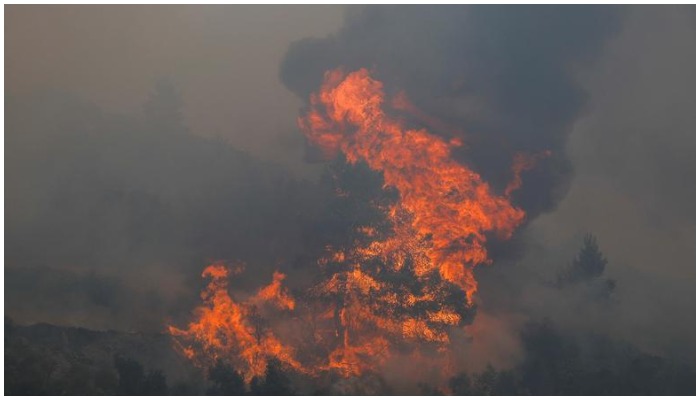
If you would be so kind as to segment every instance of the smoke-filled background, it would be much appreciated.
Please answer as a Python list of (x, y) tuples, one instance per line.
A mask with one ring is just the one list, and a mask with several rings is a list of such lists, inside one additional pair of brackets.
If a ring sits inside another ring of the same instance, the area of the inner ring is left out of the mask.
[[(296, 118), (329, 69), (367, 67), (392, 95), (402, 90), (421, 112), (442, 122), (431, 129), (443, 137), (459, 136), (465, 144), (453, 156), (474, 169), (500, 193), (511, 178), (511, 164), (516, 152), (553, 152), (523, 176), (523, 188), (514, 195), (514, 203), (527, 212), (527, 221), (511, 241), (490, 243), (494, 264), (476, 269), (480, 284), (477, 315), (461, 350), (464, 371), (511, 367), (524, 358), (523, 332), (531, 321), (549, 320), (567, 334), (595, 334), (622, 341), (650, 354), (695, 364), (695, 112), (695, 6), (527, 6), (356, 7), (324, 6), (7, 6), (6, 10), (5, 129), (5, 316), (22, 325), (43, 322), (59, 325), (133, 332), (162, 332), (167, 323), (186, 321), (199, 298), (201, 268), (213, 260), (244, 261), (248, 269), (235, 283), (236, 290), (253, 290), (268, 281), (274, 269), (286, 272), (291, 290), (300, 290), (315, 278), (316, 258), (344, 214), (335, 209), (328, 165), (297, 129)], [(608, 263), (599, 281), (614, 284), (601, 301), (586, 287), (563, 282), (588, 233), (593, 233)], [(407, 373), (399, 366), (388, 365), (385, 380)]]

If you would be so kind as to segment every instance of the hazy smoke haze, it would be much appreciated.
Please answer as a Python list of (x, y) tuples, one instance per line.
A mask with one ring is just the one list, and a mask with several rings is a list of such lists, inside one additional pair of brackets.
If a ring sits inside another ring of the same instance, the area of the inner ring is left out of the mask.
[[(529, 321), (547, 318), (569, 333), (593, 333), (627, 341), (653, 354), (695, 362), (695, 6), (70, 6), (6, 6), (5, 79), (5, 314), (22, 323), (46, 322), (99, 329), (160, 332), (170, 323), (184, 324), (199, 299), (202, 267), (213, 261), (242, 262), (248, 267), (231, 285), (242, 294), (268, 283), (275, 269), (286, 273), (291, 292), (300, 293), (317, 278), (319, 253), (350, 221), (334, 200), (332, 173), (297, 127), (297, 117), (307, 111), (309, 95), (318, 90), (326, 70), (368, 68), (392, 96), (402, 90), (418, 110), (443, 122), (433, 132), (443, 137), (459, 136), (465, 144), (453, 157), (474, 169), (501, 194), (511, 178), (511, 164), (515, 153), (553, 152), (523, 175), (523, 186), (512, 199), (528, 216), (511, 241), (489, 243), (494, 264), (478, 267), (477, 314), (466, 332), (454, 333), (463, 371), (479, 371), (488, 364), (504, 368), (517, 364), (523, 352), (520, 334)], [(593, 233), (608, 262), (604, 277), (616, 283), (610, 303), (592, 303), (583, 290), (562, 291), (554, 281), (577, 255), (586, 233)], [(348, 171), (347, 185), (374, 195), (382, 184), (360, 171)], [(422, 371), (404, 371), (402, 359), (393, 359), (384, 371), (390, 385)], [(416, 117), (407, 123), (420, 125), (426, 121)]]

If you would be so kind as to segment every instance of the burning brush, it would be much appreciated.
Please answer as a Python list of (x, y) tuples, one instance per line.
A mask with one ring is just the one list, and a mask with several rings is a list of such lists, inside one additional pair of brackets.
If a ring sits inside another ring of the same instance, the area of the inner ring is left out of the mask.
[[(361, 162), (382, 175), (385, 188), (396, 192), (397, 200), (381, 209), (387, 224), (360, 227), (352, 246), (330, 249), (318, 262), (325, 279), (305, 292), (302, 301), (294, 298), (283, 286), (284, 274), (275, 273), (271, 284), (245, 300), (235, 301), (228, 292), (229, 269), (219, 264), (207, 267), (202, 276), (211, 280), (202, 294), (204, 304), (195, 310), (195, 320), (185, 329), (169, 328), (180, 351), (199, 366), (208, 366), (222, 358), (234, 365), (247, 381), (264, 373), (267, 360), (274, 357), (293, 370), (311, 375), (329, 372), (348, 377), (375, 370), (394, 352), (429, 346), (444, 354), (450, 342), (449, 330), (471, 323), (475, 310), (474, 297), (478, 287), (474, 274), (475, 266), (491, 262), (485, 247), (488, 233), (505, 241), (525, 219), (525, 212), (511, 204), (510, 194), (521, 186), (520, 173), (533, 167), (537, 158), (547, 156), (546, 152), (532, 157), (517, 155), (513, 168), (514, 177), (503, 195), (498, 194), (474, 171), (451, 158), (451, 149), (463, 145), (457, 140), (448, 141), (423, 129), (409, 129), (401, 119), (386, 114), (385, 107), (395, 113), (418, 112), (401, 93), (399, 98), (386, 101), (382, 82), (375, 80), (365, 68), (348, 74), (339, 69), (327, 72), (320, 92), (311, 95), (309, 111), (299, 119), (299, 125), (309, 141), (319, 147), (328, 159), (341, 153), (350, 164)], [(287, 343), (265, 322), (273, 316), (302, 322), (309, 340)]]

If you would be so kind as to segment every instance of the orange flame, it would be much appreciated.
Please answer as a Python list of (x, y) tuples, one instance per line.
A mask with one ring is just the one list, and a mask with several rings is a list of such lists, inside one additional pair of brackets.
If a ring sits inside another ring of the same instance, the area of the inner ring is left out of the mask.
[(292, 310), (295, 308), (295, 300), (291, 297), (286, 289), (282, 285), (282, 281), (285, 279), (286, 275), (277, 271), (273, 275), (273, 282), (259, 291), (256, 298), (262, 301), (271, 302), (281, 309)]
[(523, 153), (517, 153), (514, 158), (512, 168), (513, 178), (506, 187), (504, 193), (508, 197), (516, 190), (522, 186), (522, 173), (535, 167), (536, 163), (542, 158), (549, 157), (552, 153), (548, 150), (532, 155), (530, 155)]
[(450, 158), (451, 148), (460, 142), (451, 143), (423, 129), (418, 130), (405, 128), (400, 121), (389, 117), (381, 108), (386, 105), (382, 83), (371, 78), (366, 68), (346, 75), (340, 69), (327, 72), (320, 93), (311, 96), (311, 108), (307, 115), (299, 119), (299, 123), (309, 140), (317, 144), (328, 157), (340, 150), (350, 163), (365, 162), (372, 169), (383, 173), (385, 185), (399, 190), (400, 199), (394, 211), (405, 210), (411, 215), (410, 225), (420, 237), (430, 237), (430, 246), (425, 250), (430, 262), (425, 265), (428, 269), (437, 269), (443, 278), (462, 287), (470, 302), (478, 287), (472, 271), (476, 265), (490, 262), (485, 248), (486, 232), (494, 232), (502, 238), (509, 238), (514, 230), (524, 220), (525, 212), (511, 205), (507, 198), (493, 194), (488, 184), (476, 172)]
[[(189, 324), (187, 329), (183, 330), (170, 326), (169, 331), (172, 336), (181, 339), (176, 341), (177, 347), (186, 356), (202, 367), (210, 365), (217, 359), (223, 357), (239, 370), (247, 381), (265, 372), (268, 358), (272, 356), (297, 369), (303, 368), (294, 357), (294, 351), (291, 347), (283, 345), (272, 332), (263, 329), (255, 324), (256, 310), (248, 304), (235, 302), (228, 294), (228, 282), (229, 270), (223, 265), (216, 264), (206, 267), (201, 277), (212, 279), (201, 295), (204, 305), (194, 310), (199, 320)], [(262, 299), (270, 299), (277, 303), (283, 298), (282, 304), (288, 306), (291, 300), (292, 309), (294, 302), (287, 294), (277, 297), (279, 284), (285, 275), (275, 274), (273, 284), (263, 289), (258, 297)]]
[[(317, 261), (329, 277), (308, 290), (303, 302), (298, 303), (283, 286), (284, 274), (275, 272), (271, 283), (243, 302), (235, 302), (228, 293), (228, 269), (218, 264), (207, 267), (202, 276), (212, 279), (202, 294), (204, 305), (195, 310), (197, 319), (184, 330), (169, 326), (179, 351), (199, 365), (205, 366), (222, 357), (234, 364), (247, 381), (264, 373), (267, 358), (275, 357), (294, 370), (310, 375), (329, 370), (346, 377), (377, 369), (401, 345), (412, 344), (411, 357), (417, 357), (422, 345), (436, 347), (446, 375), (451, 364), (445, 350), (450, 342), (450, 329), (469, 323), (477, 286), (473, 271), (477, 265), (490, 262), (485, 246), (489, 232), (506, 240), (524, 220), (525, 212), (509, 203), (510, 194), (522, 184), (521, 173), (534, 165), (536, 157), (517, 156), (513, 166), (514, 177), (503, 196), (495, 194), (476, 172), (451, 158), (451, 149), (462, 144), (458, 139), (446, 140), (423, 129), (408, 129), (401, 120), (387, 115), (382, 107), (389, 107), (394, 112), (409, 112), (427, 125), (444, 133), (456, 132), (452, 128), (422, 113), (402, 93), (391, 102), (386, 102), (382, 83), (372, 78), (367, 70), (361, 69), (348, 75), (339, 70), (328, 71), (319, 93), (312, 95), (308, 112), (299, 119), (299, 124), (308, 139), (330, 158), (340, 151), (350, 163), (365, 162), (371, 169), (382, 173), (385, 187), (397, 190), (398, 200), (383, 210), (390, 225), (389, 232), (376, 226), (360, 226), (353, 246), (339, 249), (327, 246), (327, 255)], [(273, 318), (301, 323), (303, 340), (292, 341), (294, 345), (283, 344), (270, 327), (265, 328), (258, 310), (266, 304), (273, 306), (277, 314)], [(338, 196), (347, 197), (348, 193), (336, 188)]]

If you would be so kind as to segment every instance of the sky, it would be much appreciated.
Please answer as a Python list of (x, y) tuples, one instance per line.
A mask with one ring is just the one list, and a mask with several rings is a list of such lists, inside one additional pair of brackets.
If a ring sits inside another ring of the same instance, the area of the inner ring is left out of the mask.
[(653, 333), (647, 342), (661, 340), (660, 335), (684, 343), (694, 342), (695, 310), (695, 143), (694, 38), (695, 20), (680, 9), (641, 9), (628, 13), (625, 30), (611, 41), (599, 64), (583, 75), (590, 92), (589, 110), (575, 125), (567, 147), (576, 168), (576, 175), (569, 193), (556, 211), (533, 223), (532, 229), (545, 243), (555, 244), (576, 233), (594, 231), (611, 263), (610, 274), (621, 282), (626, 279), (631, 283), (626, 287), (621, 283), (620, 289), (630, 296), (630, 305), (621, 315), (627, 330), (644, 328)]
[[(536, 177), (525, 180), (520, 201), (531, 217), (516, 240), (524, 246), (517, 261), (498, 261), (483, 273), (484, 319), (507, 331), (509, 322), (494, 323), (503, 312), (494, 296), (507, 296), (513, 285), (520, 287), (517, 301), (535, 315), (539, 309), (558, 315), (574, 329), (588, 323), (657, 352), (684, 353), (695, 342), (695, 72), (695, 6), (594, 8), (578, 14), (564, 9), (475, 8), (464, 13), (449, 9), (377, 8), (322, 6), (21, 6), (6, 6), (6, 261), (5, 313), (26, 323), (44, 321), (103, 329), (159, 330), (167, 319), (186, 316), (201, 284), (198, 275), (206, 260), (238, 258), (266, 278), (276, 267), (295, 269), (315, 241), (304, 222), (315, 216), (321, 201), (314, 185), (324, 167), (312, 158), (295, 121), (328, 65), (368, 63), (394, 90), (404, 89), (420, 108), (461, 127), (473, 142), (472, 153), (458, 155), (497, 185), (509, 168), (510, 157), (499, 158), (500, 143), (511, 143), (513, 150), (550, 148), (555, 154)], [(586, 232), (593, 232), (610, 263), (606, 274), (617, 281), (620, 301), (614, 312), (597, 320), (570, 317), (538, 280), (572, 260)], [(147, 105), (175, 99), (181, 103), (181, 115), (152, 113)], [(178, 95), (157, 89), (165, 79)], [(181, 116), (183, 126), (166, 125)], [(309, 270), (300, 268), (298, 284)], [(186, 135), (167, 136), (181, 128)]]
[(47, 88), (67, 89), (113, 112), (132, 112), (139, 109), (158, 79), (171, 79), (182, 95), (185, 123), (197, 134), (222, 137), (238, 148), (282, 162), (301, 174), (309, 169), (301, 160), (302, 141), (296, 130), (296, 118), (301, 102), (284, 87), (278, 78), (279, 65), (290, 42), (306, 37), (328, 35), (341, 24), (343, 12), (342, 6), (182, 6), (164, 7), (142, 6), (22, 6), (9, 7), (6, 19), (7, 40), (6, 94), (23, 94)]

